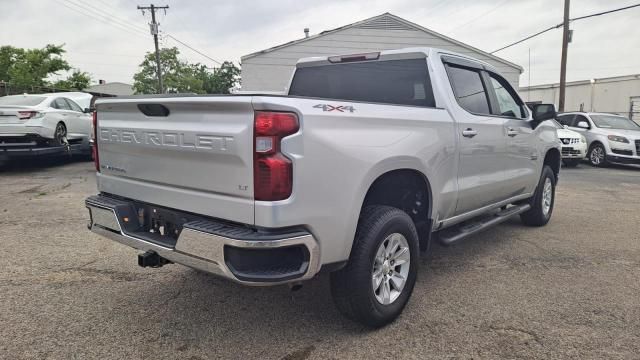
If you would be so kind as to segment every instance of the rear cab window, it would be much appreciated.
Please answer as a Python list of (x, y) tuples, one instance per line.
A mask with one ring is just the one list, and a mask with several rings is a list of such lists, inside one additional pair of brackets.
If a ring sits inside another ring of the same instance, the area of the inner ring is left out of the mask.
[(383, 60), (330, 64), (297, 68), (288, 95), (295, 96), (328, 99), (335, 99), (387, 104), (435, 107), (435, 101), (427, 66), (426, 59)]

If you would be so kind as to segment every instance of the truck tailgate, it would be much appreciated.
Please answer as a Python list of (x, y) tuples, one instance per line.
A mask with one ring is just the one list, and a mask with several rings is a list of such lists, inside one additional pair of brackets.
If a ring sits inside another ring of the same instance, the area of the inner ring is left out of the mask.
[(205, 96), (199, 97), (175, 97), (102, 100), (97, 103), (98, 119), (97, 138), (100, 169), (98, 176), (98, 187), (100, 191), (122, 196), (145, 202), (247, 224), (254, 224), (253, 175), (253, 128), (254, 114), (250, 96)]

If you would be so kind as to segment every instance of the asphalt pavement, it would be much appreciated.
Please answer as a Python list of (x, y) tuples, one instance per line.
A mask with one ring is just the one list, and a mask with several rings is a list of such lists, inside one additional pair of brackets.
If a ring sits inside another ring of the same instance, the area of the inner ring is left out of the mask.
[(316, 278), (294, 293), (288, 287), (262, 288), (244, 287), (174, 264), (156, 270), (137, 267), (136, 251), (88, 232), (86, 226), (88, 215), (83, 203), (86, 196), (96, 193), (93, 163), (58, 160), (30, 164), (22, 163), (0, 168), (0, 359), (114, 359), (157, 358), (182, 359), (361, 359), (450, 358), (471, 359), (525, 358), (640, 359), (640, 169), (622, 168), (597, 169), (584, 164), (576, 169), (562, 169), (552, 221), (544, 228), (526, 228), (516, 218), (449, 248), (436, 246), (432, 254), (421, 258), (418, 281), (412, 298), (399, 320), (384, 328), (372, 331), (342, 318), (333, 305), (326, 275)]

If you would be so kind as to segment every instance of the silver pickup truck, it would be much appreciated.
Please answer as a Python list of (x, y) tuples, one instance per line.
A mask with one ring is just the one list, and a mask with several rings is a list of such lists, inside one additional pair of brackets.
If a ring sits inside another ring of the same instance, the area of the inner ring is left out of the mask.
[(190, 95), (117, 98), (99, 100), (94, 120), (95, 156), (99, 194), (85, 200), (90, 213), (89, 228), (94, 232), (142, 251), (137, 260), (141, 266), (157, 267), (170, 263), (178, 263), (249, 285), (299, 284), (321, 272), (330, 272), (331, 290), (338, 309), (350, 318), (372, 327), (381, 326), (397, 318), (409, 299), (416, 279), (420, 250), (427, 250), (433, 240), (448, 245), (518, 214), (526, 225), (544, 226), (551, 217), (561, 158), (556, 130), (547, 120), (555, 117), (554, 105), (538, 105), (529, 110), (508, 82), (492, 66), (469, 57), (435, 49), (413, 48), (375, 53), (302, 59), (298, 62), (287, 95), (242, 95), (212, 96)]

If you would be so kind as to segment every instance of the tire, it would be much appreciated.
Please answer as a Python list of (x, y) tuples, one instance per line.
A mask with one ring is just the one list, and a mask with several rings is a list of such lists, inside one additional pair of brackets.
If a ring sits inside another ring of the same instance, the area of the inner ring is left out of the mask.
[[(364, 209), (360, 216), (353, 247), (348, 264), (342, 269), (332, 273), (330, 279), (332, 296), (339, 311), (348, 318), (370, 327), (381, 327), (395, 320), (403, 310), (412, 293), (416, 280), (419, 258), (418, 235), (413, 221), (404, 211), (388, 206), (372, 206)], [(386, 256), (385, 251), (388, 247), (392, 256)], [(401, 265), (392, 262), (406, 260)], [(376, 272), (378, 281), (377, 288), (374, 277)], [(396, 249), (395, 243), (400, 244)]]
[(547, 224), (551, 217), (555, 201), (555, 194), (556, 178), (554, 173), (548, 165), (544, 165), (541, 177), (535, 193), (530, 202), (531, 208), (520, 215), (522, 222), (528, 226), (543, 226)]
[(609, 164), (606, 159), (606, 151), (603, 145), (599, 143), (594, 143), (590, 148), (588, 154), (588, 158), (591, 165), (597, 167), (605, 167)]
[(581, 160), (579, 159), (566, 159), (568, 160), (563, 160), (564, 165), (569, 168), (573, 168), (578, 166)]
[(56, 127), (54, 131), (54, 136), (52, 141), (51, 139), (51, 145), (56, 146), (60, 146), (67, 145), (67, 131), (66, 126), (61, 122), (56, 125)]

